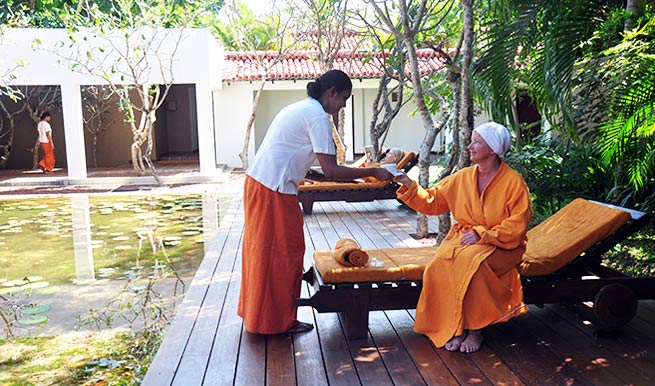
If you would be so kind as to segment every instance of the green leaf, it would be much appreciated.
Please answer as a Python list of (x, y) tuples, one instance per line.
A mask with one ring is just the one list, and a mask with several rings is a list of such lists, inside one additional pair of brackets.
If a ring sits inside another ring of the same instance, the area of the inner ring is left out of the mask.
[(51, 307), (48, 305), (39, 305), (37, 306), (25, 307), (21, 309), (21, 313), (25, 315), (32, 315), (41, 314), (47, 312), (51, 310)]
[(17, 320), (17, 323), (28, 326), (40, 324), (47, 322), (48, 320), (47, 316), (40, 314), (36, 314), (38, 315), (33, 315), (22, 317)]

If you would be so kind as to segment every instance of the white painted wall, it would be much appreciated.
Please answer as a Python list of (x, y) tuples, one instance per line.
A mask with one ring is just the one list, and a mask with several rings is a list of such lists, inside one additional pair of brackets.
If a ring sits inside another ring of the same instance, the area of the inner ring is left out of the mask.
[[(217, 136), (217, 161), (232, 167), (242, 167), (238, 154), (242, 148), (246, 123), (252, 108), (252, 104), (259, 82), (240, 81), (223, 84), (222, 90), (214, 92), (214, 102)], [(353, 80), (353, 94), (346, 107), (346, 131), (345, 140), (348, 147), (347, 161), (353, 160), (355, 153), (361, 154), (364, 146), (370, 144), (369, 126), (372, 114), (372, 103), (377, 87), (377, 80)], [(306, 85), (308, 81), (274, 81), (266, 84), (258, 106), (250, 147), (250, 160), (260, 144), (273, 118), (283, 107), (306, 97)], [(393, 123), (385, 147), (397, 147), (417, 151), (423, 139), (424, 131), (420, 117), (411, 114), (414, 109), (413, 104), (409, 103), (401, 111)], [(451, 136), (447, 132), (438, 137), (434, 148), (435, 150)]]
[[(112, 73), (110, 69), (113, 64), (119, 70), (112, 76), (115, 82), (120, 83), (121, 62), (117, 60), (118, 51), (112, 51), (111, 46), (120, 47), (125, 45), (124, 33), (119, 31), (111, 32), (106, 35), (96, 35), (92, 30), (82, 30), (75, 33), (73, 44), (65, 29), (4, 29), (0, 37), (0, 51), (2, 55), (0, 62), (0, 75), (13, 69), (13, 79), (6, 79), (10, 85), (62, 85), (64, 125), (67, 147), (69, 177), (86, 178), (86, 171), (81, 106), (80, 102), (75, 99), (79, 97), (79, 86), (85, 84), (106, 84), (103, 78), (86, 73), (72, 70), (69, 58), (86, 55), (89, 50), (96, 56), (105, 55), (100, 73)], [(198, 120), (198, 137), (200, 156), (200, 173), (206, 175), (213, 175), (217, 169), (212, 91), (220, 88), (223, 49), (206, 29), (168, 29), (148, 30), (144, 29), (132, 34), (130, 39), (144, 39), (162, 47), (157, 56), (147, 55), (147, 62), (139, 78), (142, 83), (160, 84), (171, 79), (176, 83), (195, 84)], [(173, 49), (181, 35), (179, 46), (173, 55)], [(24, 64), (15, 69), (18, 63)], [(98, 51), (99, 46), (105, 52)]]

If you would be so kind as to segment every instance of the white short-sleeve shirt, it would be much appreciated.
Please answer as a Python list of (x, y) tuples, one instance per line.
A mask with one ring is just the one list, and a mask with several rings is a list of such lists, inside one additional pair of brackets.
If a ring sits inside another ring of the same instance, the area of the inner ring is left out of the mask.
[(52, 131), (50, 124), (46, 121), (42, 120), (38, 123), (37, 127), (39, 138), (39, 142), (44, 143), (48, 143), (49, 141), (47, 136), (46, 133), (51, 133)]
[(303, 100), (287, 106), (280, 111), (273, 120), (248, 170), (247, 174), (271, 190), (286, 194), (296, 194), (299, 183), (305, 176), (309, 168), (316, 159), (316, 154), (337, 154), (332, 137), (332, 125), (322, 105), (313, 98), (309, 97)]

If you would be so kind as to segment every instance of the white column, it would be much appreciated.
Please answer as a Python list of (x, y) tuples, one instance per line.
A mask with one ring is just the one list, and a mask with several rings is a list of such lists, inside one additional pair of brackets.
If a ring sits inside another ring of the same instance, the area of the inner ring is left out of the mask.
[(94, 279), (94, 260), (91, 241), (92, 237), (91, 232), (91, 226), (88, 194), (72, 194), (70, 198), (72, 213), (72, 221), (73, 239), (76, 279)]
[(61, 85), (63, 115), (66, 147), (68, 176), (77, 179), (87, 179), (86, 153), (84, 138), (83, 118), (81, 94), (80, 85), (72, 82), (68, 82)]
[(212, 101), (212, 92), (208, 82), (195, 83), (196, 97), (199, 156), (200, 175), (213, 175), (217, 174), (216, 150), (215, 145), (213, 108)]

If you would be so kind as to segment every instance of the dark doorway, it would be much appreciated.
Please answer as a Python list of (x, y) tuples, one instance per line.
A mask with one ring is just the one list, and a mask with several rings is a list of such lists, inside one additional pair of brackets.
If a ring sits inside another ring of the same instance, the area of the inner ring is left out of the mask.
[(197, 117), (195, 85), (191, 84), (172, 85), (167, 97), (158, 113), (156, 128), (156, 157), (158, 161), (171, 160), (199, 160), (199, 155)]

